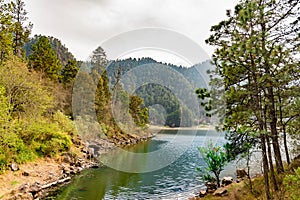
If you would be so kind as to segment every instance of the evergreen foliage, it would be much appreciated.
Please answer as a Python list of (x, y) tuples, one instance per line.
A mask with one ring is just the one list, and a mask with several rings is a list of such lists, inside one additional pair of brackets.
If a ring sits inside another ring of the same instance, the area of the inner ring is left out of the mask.
[(50, 42), (48, 38), (44, 36), (41, 36), (38, 40), (32, 47), (32, 54), (28, 57), (29, 61), (29, 66), (33, 69), (40, 72), (45, 76), (51, 79), (51, 80), (58, 81), (58, 80), (60, 76), (60, 71), (62, 67), (60, 62), (57, 57), (54, 50), (52, 48)]
[(211, 84), (212, 88), (210, 92), (211, 104), (210, 113), (219, 115), (221, 128), (229, 132), (229, 138), (234, 143), (246, 138), (246, 145), (250, 141), (259, 141), (259, 146), (262, 151), (262, 156), (266, 195), (266, 199), (271, 199), (268, 171), (271, 175), (270, 178), (275, 191), (278, 190), (276, 172), (273, 166), (272, 158), (274, 154), (278, 174), (284, 171), (279, 144), (279, 130), (282, 130), (284, 137), (284, 143), (286, 143), (287, 128), (298, 122), (299, 110), (287, 110), (290, 105), (297, 105), (299, 98), (299, 21), (299, 1), (295, 0), (277, 1), (253, 1), (241, 0), (235, 7), (233, 12), (227, 10), (227, 19), (211, 27), (212, 35), (205, 41), (209, 44), (217, 47), (213, 55), (213, 61), (216, 67), (211, 73)]

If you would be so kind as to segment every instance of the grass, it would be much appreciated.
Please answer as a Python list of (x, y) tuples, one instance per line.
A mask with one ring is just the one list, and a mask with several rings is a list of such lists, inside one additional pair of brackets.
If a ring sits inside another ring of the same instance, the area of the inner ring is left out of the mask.
[(16, 180), (12, 181), (11, 180), (11, 185), (14, 186), (20, 183), (21, 182), (16, 181)]

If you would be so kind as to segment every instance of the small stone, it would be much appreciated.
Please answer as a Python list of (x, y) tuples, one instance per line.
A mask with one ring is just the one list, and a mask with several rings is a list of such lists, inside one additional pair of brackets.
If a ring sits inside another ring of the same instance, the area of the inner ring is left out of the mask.
[(30, 174), (27, 172), (25, 171), (21, 173), (23, 174), (21, 175), (25, 176), (29, 176)]
[(213, 193), (217, 190), (215, 189), (207, 189), (206, 192), (209, 193)]
[(66, 153), (65, 153), (63, 158), (63, 162), (68, 163), (72, 163), (73, 161), (72, 156), (70, 154)]
[(208, 190), (216, 190), (218, 186), (216, 183), (212, 182), (208, 182), (205, 184)]
[(19, 166), (15, 163), (11, 163), (10, 167), (12, 171), (18, 171), (19, 170)]
[(41, 184), (37, 182), (36, 182), (30, 186), (30, 192), (32, 193), (36, 193), (41, 190)]
[(212, 194), (215, 196), (222, 196), (227, 193), (227, 189), (223, 188), (219, 188)]
[(223, 185), (225, 186), (233, 183), (233, 178), (229, 176), (230, 177), (223, 177), (222, 182)]

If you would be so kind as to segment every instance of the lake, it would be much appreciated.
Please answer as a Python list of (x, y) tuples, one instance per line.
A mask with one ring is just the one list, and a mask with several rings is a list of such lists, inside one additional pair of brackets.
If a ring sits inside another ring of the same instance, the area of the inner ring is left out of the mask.
[[(111, 167), (102, 167), (98, 169), (88, 169), (77, 175), (72, 179), (71, 183), (59, 189), (56, 199), (61, 200), (77, 200), (81, 199), (86, 200), (115, 199), (179, 199), (193, 196), (199, 189), (204, 187), (204, 182), (201, 178), (196, 168), (205, 165), (196, 147), (207, 145), (210, 140), (215, 144), (221, 145), (225, 142), (224, 135), (211, 130), (162, 130), (154, 138), (142, 143), (109, 153), (101, 159), (103, 163), (108, 163)], [(233, 176), (236, 167), (229, 167), (221, 174)]]

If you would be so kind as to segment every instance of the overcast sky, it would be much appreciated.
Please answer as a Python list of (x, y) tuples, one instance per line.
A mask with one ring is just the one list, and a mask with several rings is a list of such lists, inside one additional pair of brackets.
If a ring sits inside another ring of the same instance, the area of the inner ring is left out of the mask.
[[(32, 34), (40, 34), (53, 36), (61, 40), (77, 59), (86, 60), (93, 50), (111, 37), (127, 31), (148, 27), (164, 28), (181, 33), (199, 44), (210, 56), (214, 48), (205, 45), (204, 41), (209, 35), (209, 30), (211, 26), (226, 18), (225, 13), (226, 9), (233, 9), (235, 4), (239, 1), (235, 0), (25, 0), (26, 7), (29, 19), (33, 24)], [(160, 61), (170, 62), (170, 57), (166, 56), (161, 56)], [(180, 63), (180, 60), (174, 60), (173, 64)], [(142, 56), (141, 52), (134, 54)], [(150, 52), (145, 51), (145, 55)]]

